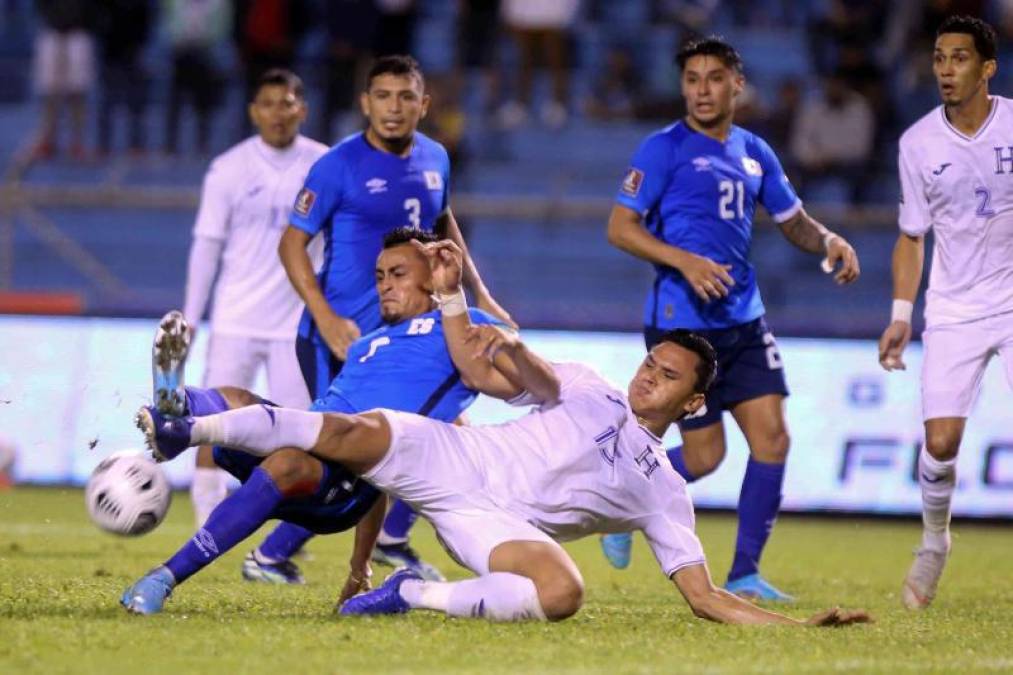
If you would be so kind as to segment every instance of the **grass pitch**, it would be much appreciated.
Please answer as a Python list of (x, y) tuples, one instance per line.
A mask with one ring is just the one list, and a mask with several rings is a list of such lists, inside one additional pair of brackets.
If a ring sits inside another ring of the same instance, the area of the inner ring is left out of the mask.
[[(587, 580), (586, 605), (576, 617), (560, 624), (498, 625), (425, 613), (370, 619), (336, 619), (332, 604), (344, 578), (351, 536), (337, 535), (312, 541), (313, 559), (301, 565), (310, 583), (304, 587), (275, 587), (244, 582), (238, 573), (242, 557), (254, 544), (248, 541), (177, 589), (162, 615), (151, 617), (128, 616), (116, 603), (124, 587), (175, 550), (193, 532), (187, 495), (177, 493), (167, 521), (145, 538), (121, 539), (100, 533), (88, 522), (80, 490), (20, 488), (0, 494), (0, 673), (61, 672), (423, 673), (427, 672), (550, 673), (924, 671), (975, 672), (1013, 670), (1013, 567), (1013, 527), (956, 525), (955, 548), (937, 601), (928, 612), (910, 613), (900, 607), (898, 589), (920, 532), (917, 523), (783, 517), (776, 528), (763, 567), (772, 581), (801, 598), (787, 613), (799, 618), (832, 604), (867, 608), (878, 619), (874, 625), (835, 629), (743, 628), (714, 625), (694, 618), (672, 585), (659, 572), (646, 544), (638, 536), (632, 565), (626, 572), (609, 569), (592, 538), (568, 546)], [(716, 577), (723, 578), (732, 552), (735, 522), (732, 516), (702, 514), (697, 525)], [(454, 578), (467, 576), (441, 551), (427, 525), (416, 528), (417, 548)]]

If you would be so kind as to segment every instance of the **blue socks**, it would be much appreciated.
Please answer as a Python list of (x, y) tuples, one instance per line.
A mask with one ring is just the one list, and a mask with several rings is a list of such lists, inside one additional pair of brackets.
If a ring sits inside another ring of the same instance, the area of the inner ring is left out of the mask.
[(736, 543), (736, 550), (731, 570), (728, 577), (729, 582), (758, 572), (759, 561), (777, 515), (781, 502), (785, 465), (759, 462), (750, 457), (741, 488), (738, 506), (739, 525)]
[(682, 446), (675, 446), (665, 451), (673, 467), (684, 479), (688, 484), (693, 482), (698, 478), (691, 474), (685, 465), (682, 450)]
[(290, 559), (314, 534), (305, 528), (288, 522), (282, 522), (269, 534), (257, 549), (257, 553), (263, 558), (272, 562), (278, 562)]
[(266, 471), (257, 466), (246, 482), (213, 510), (205, 524), (165, 565), (172, 573), (178, 584), (222, 555), (257, 530), (269, 517), (283, 496)]
[(409, 531), (415, 522), (417, 515), (411, 507), (401, 500), (395, 500), (384, 521), (381, 536), (381, 543), (399, 543), (407, 540)]
[(192, 387), (185, 387), (186, 407), (188, 415), (195, 417), (200, 417), (227, 411), (228, 405), (220, 393), (215, 389), (208, 389)]

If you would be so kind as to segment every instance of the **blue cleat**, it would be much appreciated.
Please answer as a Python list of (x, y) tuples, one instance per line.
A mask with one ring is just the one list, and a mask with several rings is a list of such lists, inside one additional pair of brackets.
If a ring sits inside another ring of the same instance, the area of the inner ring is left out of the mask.
[(343, 604), (340, 609), (340, 615), (374, 615), (407, 613), (410, 608), (408, 604), (400, 594), (400, 586), (409, 579), (422, 580), (421, 576), (413, 569), (405, 567), (395, 570), (377, 589), (352, 597)]
[(446, 580), (440, 571), (434, 566), (422, 560), (417, 553), (407, 542), (386, 545), (380, 544), (376, 545), (371, 556), (372, 561), (384, 565), (396, 568), (405, 567), (411, 569), (424, 580), (441, 582)]
[(160, 566), (153, 569), (131, 586), (126, 589), (121, 597), (120, 602), (128, 612), (136, 614), (151, 615), (161, 611), (165, 602), (169, 598), (176, 583), (175, 579), (169, 569), (164, 566)]
[(142, 406), (135, 417), (135, 423), (145, 436), (146, 445), (151, 451), (155, 459), (160, 462), (171, 460), (191, 446), (191, 432), (194, 422), (194, 417), (174, 417), (165, 415), (159, 412), (155, 406)]
[(186, 414), (186, 398), (184, 384), (185, 365), (191, 340), (192, 332), (180, 311), (172, 310), (163, 316), (156, 331), (152, 347), (153, 404), (163, 414), (171, 416), (182, 416)]
[(242, 575), (245, 580), (255, 582), (298, 585), (304, 584), (305, 580), (296, 564), (288, 560), (284, 560), (273, 562), (265, 562), (258, 556), (256, 551), (252, 551), (245, 557), (242, 567)]
[(603, 553), (611, 566), (617, 569), (624, 569), (628, 567), (631, 561), (632, 537), (632, 533), (626, 533), (604, 534), (600, 540)]
[(795, 603), (795, 598), (779, 590), (764, 579), (757, 572), (726, 583), (725, 589), (730, 592), (743, 598), (754, 601), (764, 601), (786, 603)]

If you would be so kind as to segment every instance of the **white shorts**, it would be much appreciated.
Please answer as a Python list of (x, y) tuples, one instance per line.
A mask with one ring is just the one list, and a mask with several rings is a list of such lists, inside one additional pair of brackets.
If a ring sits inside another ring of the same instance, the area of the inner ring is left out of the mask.
[(391, 444), (387, 455), (363, 477), (378, 488), (406, 502), (433, 525), (443, 546), (455, 561), (479, 575), (489, 574), (489, 556), (498, 545), (511, 541), (536, 541), (558, 546), (549, 536), (523, 518), (500, 507), (488, 497), (480, 468), (473, 463), (473, 455), (468, 452), (454, 426), (412, 414), (381, 410), (391, 427)]
[(994, 355), (999, 354), (1004, 362), (1008, 381), (1013, 389), (1013, 313), (1006, 313), (977, 321), (930, 327), (923, 334), (922, 404), (924, 420), (948, 417), (968, 417), (977, 397), (986, 366)]
[(234, 386), (250, 390), (254, 385), (259, 368), (263, 365), (266, 369), (268, 388), (267, 398), (278, 405), (306, 410), (312, 401), (297, 361), (294, 340), (272, 340), (211, 333), (209, 343), (204, 381), (204, 387)]
[(35, 48), (35, 57), (33, 65), (33, 75), (37, 92), (42, 95), (69, 94), (85, 94), (91, 89), (95, 78), (95, 62), (93, 39), (84, 31), (78, 30), (65, 33), (44, 29), (37, 34)]

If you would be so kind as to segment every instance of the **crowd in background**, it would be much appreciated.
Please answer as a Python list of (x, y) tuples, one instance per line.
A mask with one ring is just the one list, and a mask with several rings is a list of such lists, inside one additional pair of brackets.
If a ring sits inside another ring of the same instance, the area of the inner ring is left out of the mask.
[[(984, 17), (998, 28), (1002, 45), (1013, 39), (1013, 2), (1007, 0), (645, 0), (618, 2), (605, 0), (156, 0), (6, 0), (3, 11), (8, 32), (19, 24), (33, 30), (32, 82), (43, 107), (31, 154), (36, 160), (63, 154), (80, 160), (105, 157), (123, 146), (133, 153), (215, 152), (250, 131), (244, 106), (227, 93), (238, 88), (247, 102), (253, 81), (270, 66), (294, 67), (305, 79), (315, 103), (308, 132), (328, 144), (359, 125), (356, 95), (369, 60), (378, 55), (411, 52), (421, 57), (436, 104), (427, 129), (458, 154), (470, 124), (495, 133), (537, 124), (555, 129), (577, 122), (669, 121), (683, 114), (671, 59), (680, 41), (693, 34), (717, 31), (741, 37), (750, 31), (800, 36), (806, 72), (766, 78), (764, 68), (786, 54), (746, 60), (749, 85), (739, 104), (737, 122), (767, 136), (780, 153), (793, 179), (803, 186), (833, 175), (848, 182), (848, 200), (860, 204), (870, 166), (894, 155), (873, 150), (890, 146), (904, 127), (936, 103), (929, 56), (936, 26), (947, 14), (968, 13)], [(219, 113), (232, 120), (230, 138), (213, 137), (211, 121)], [(420, 37), (420, 25), (438, 15), (446, 18), (447, 31)], [(144, 122), (153, 111), (160, 119), (160, 132), (151, 134)], [(653, 52), (668, 55), (659, 79)], [(181, 138), (181, 128), (194, 128), (192, 142)], [(181, 125), (188, 106), (195, 122)], [(538, 86), (541, 70), (547, 85)]]

